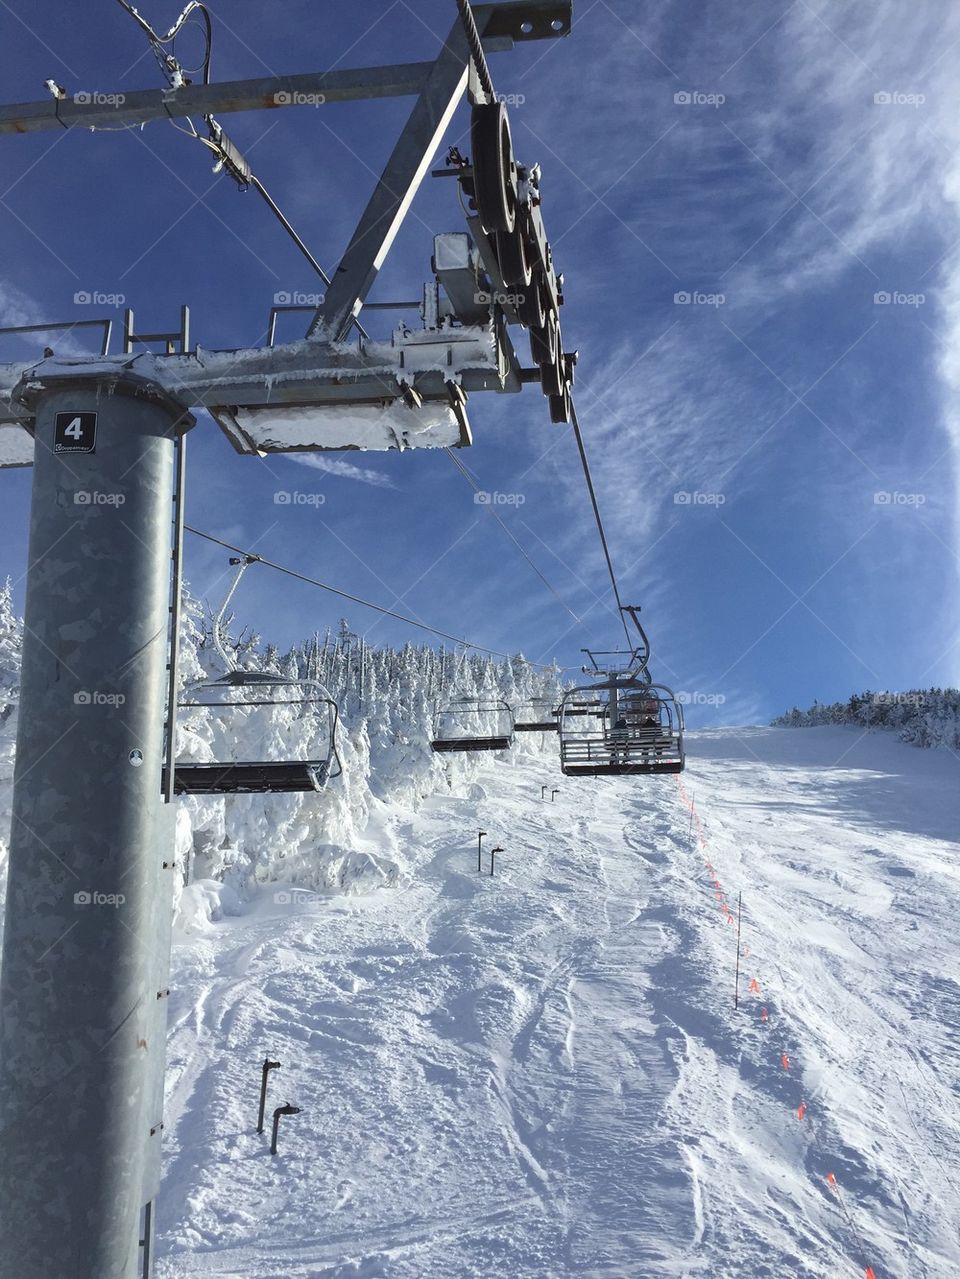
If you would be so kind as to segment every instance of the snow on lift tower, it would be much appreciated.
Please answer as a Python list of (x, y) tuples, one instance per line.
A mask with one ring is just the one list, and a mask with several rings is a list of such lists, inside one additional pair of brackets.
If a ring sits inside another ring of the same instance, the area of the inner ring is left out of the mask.
[[(146, 332), (126, 312), (121, 349), (111, 352), (112, 324), (102, 320), (103, 342), (91, 356), (59, 356), (43, 345), (33, 357), (0, 365), (0, 466), (33, 465), (22, 685), (0, 988), (0, 1274), (150, 1276), (159, 1181), (176, 792), (175, 734), (186, 434), (196, 425), (191, 409), (208, 408), (237, 451), (256, 458), (277, 452), (467, 446), (472, 439), (465, 406), (473, 391), (515, 392), (539, 382), (556, 421), (568, 418), (575, 356), (563, 351), (558, 317), (563, 291), (545, 230), (539, 168), (515, 160), (506, 109), (496, 93), (486, 56), (526, 42), (563, 37), (572, 29), (572, 0), (514, 0), (476, 5), (457, 0), (457, 17), (435, 60), (220, 83), (188, 83), (178, 69), (165, 87), (113, 95), (49, 94), (40, 102), (0, 106), (0, 135), (74, 132), (62, 145), (82, 147), (89, 132), (195, 117), (205, 120), (218, 166), (242, 186), (263, 187), (214, 114), (412, 96), (414, 105), (307, 333), (299, 342), (212, 352), (192, 344), (187, 307), (171, 331)], [(423, 328), (398, 327), (385, 342), (365, 337), (360, 317), (401, 225), (465, 94), (471, 102), (471, 158), (451, 149), (443, 174), (458, 182), (467, 208), (467, 231), (435, 239), (433, 278), (418, 304)], [(510, 334), (520, 325), (529, 331), (533, 368), (519, 357)], [(86, 908), (87, 889), (123, 896), (111, 910)], [(71, 321), (44, 324), (43, 343), (58, 329), (78, 330)], [(123, 508), (94, 500), (92, 494), (123, 494)]]
[(630, 617), (639, 632), (639, 643), (634, 649), (597, 652), (586, 650), (591, 664), (583, 667), (584, 673), (598, 676), (597, 682), (568, 691), (561, 702), (559, 731), (562, 773), (571, 776), (621, 776), (680, 773), (685, 765), (683, 708), (669, 687), (653, 683), (648, 668), (651, 647), (634, 606), (626, 606), (622, 611)]
[(193, 682), (177, 705), (181, 708), (229, 708), (241, 714), (245, 737), (263, 737), (264, 717), (257, 712), (287, 706), (299, 709), (297, 755), (289, 750), (283, 759), (238, 759), (209, 761), (175, 760), (174, 790), (177, 795), (214, 795), (321, 791), (328, 779), (340, 776), (342, 769), (336, 747), (338, 707), (320, 681), (280, 676), (267, 672), (235, 668), (225, 649), (224, 624), (225, 612), (245, 572), (259, 557), (246, 556), (229, 560), (238, 570), (213, 622), (214, 645), (225, 671), (217, 679)]

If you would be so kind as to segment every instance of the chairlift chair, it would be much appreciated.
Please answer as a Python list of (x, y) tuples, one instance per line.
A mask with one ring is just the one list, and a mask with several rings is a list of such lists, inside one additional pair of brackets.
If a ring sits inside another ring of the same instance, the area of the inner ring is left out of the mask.
[(512, 746), (515, 725), (513, 711), (506, 702), (496, 699), (462, 697), (438, 706), (434, 716), (431, 746), (435, 753), (460, 753), (507, 750)]
[[(302, 708), (297, 723), (303, 726), (297, 754), (285, 750), (285, 757), (265, 760), (238, 759), (201, 762), (177, 760), (174, 766), (174, 792), (181, 795), (209, 795), (319, 792), (329, 779), (343, 773), (336, 747), (336, 735), (339, 713), (337, 704), (318, 680), (286, 677), (267, 672), (235, 669), (223, 643), (223, 620), (228, 605), (245, 571), (258, 557), (246, 556), (229, 560), (238, 570), (213, 623), (213, 642), (226, 671), (220, 678), (194, 682), (177, 703), (177, 708), (222, 708), (255, 714), (258, 709), (288, 705)], [(317, 710), (317, 723), (307, 726), (307, 716), (311, 710)]]
[[(562, 699), (560, 723), (561, 769), (566, 776), (629, 776), (680, 773), (685, 765), (683, 710), (670, 689), (663, 685), (645, 683), (641, 678), (610, 678), (606, 685), (572, 690)], [(588, 724), (576, 716), (584, 694), (596, 694), (601, 689), (604, 693), (602, 710)]]
[(515, 719), (514, 728), (515, 732), (557, 732), (559, 712), (553, 699), (545, 697), (534, 697), (521, 704), (522, 715), (518, 715)]
[(175, 767), (174, 791), (182, 795), (208, 795), (317, 792), (321, 790), (330, 778), (340, 776), (342, 769), (336, 750), (337, 705), (318, 681), (295, 679), (255, 671), (231, 670), (219, 679), (195, 683), (178, 703), (179, 708), (229, 708), (235, 711), (288, 705), (303, 708), (320, 708), (319, 723), (302, 739), (303, 757), (266, 760), (222, 760), (203, 762), (178, 760)]

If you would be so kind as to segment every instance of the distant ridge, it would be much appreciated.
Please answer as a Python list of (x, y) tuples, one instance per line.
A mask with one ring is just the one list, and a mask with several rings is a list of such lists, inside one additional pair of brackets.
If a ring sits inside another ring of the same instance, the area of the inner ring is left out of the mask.
[(772, 721), (773, 726), (802, 727), (843, 724), (870, 730), (879, 729), (897, 732), (902, 741), (921, 747), (945, 747), (951, 750), (960, 750), (960, 690), (948, 688), (931, 688), (924, 690), (865, 692), (852, 695), (848, 701), (824, 704), (815, 701), (812, 707), (802, 711), (795, 707)]

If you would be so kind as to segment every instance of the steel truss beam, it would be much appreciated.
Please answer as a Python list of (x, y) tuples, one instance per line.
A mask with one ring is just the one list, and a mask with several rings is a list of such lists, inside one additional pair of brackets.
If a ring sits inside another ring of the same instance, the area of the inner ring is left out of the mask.
[[(432, 62), (415, 63), (326, 72), (317, 72), (183, 87), (178, 90), (152, 90), (113, 94), (83, 94), (75, 96), (92, 98), (90, 102), (78, 102), (73, 98), (0, 106), (0, 134), (21, 134), (61, 128), (95, 129), (140, 124), (162, 119), (289, 107), (413, 95), (421, 91), (434, 66)], [(119, 99), (116, 103), (99, 100), (104, 98)]]
[[(343, 257), (331, 285), (308, 330), (308, 336), (341, 342), (349, 333), (375, 281), (448, 126), (469, 84), (473, 101), (486, 101), (463, 22), (456, 22), (408, 120)], [(481, 42), (491, 48), (509, 46), (516, 40), (557, 38), (570, 33), (573, 0), (524, 0), (520, 3), (478, 6), (473, 12)]]

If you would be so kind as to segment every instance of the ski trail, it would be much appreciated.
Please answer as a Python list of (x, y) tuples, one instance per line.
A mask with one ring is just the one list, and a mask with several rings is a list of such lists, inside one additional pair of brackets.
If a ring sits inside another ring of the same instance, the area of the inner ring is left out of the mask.
[[(410, 879), (362, 898), (322, 898), (314, 911), (274, 913), (262, 905), (178, 950), (174, 972), (164, 1189), (160, 1199), (158, 1279), (229, 1275), (293, 1279), (488, 1279), (699, 1279), (707, 1274), (825, 1279), (862, 1272), (859, 1245), (882, 1279), (947, 1279), (960, 1271), (955, 1205), (960, 1147), (956, 1055), (960, 975), (951, 939), (960, 890), (955, 847), (940, 836), (949, 821), (934, 810), (927, 754), (868, 740), (834, 769), (850, 738), (747, 730), (692, 739), (691, 780), (715, 868), (730, 899), (743, 890), (745, 940), (740, 1009), (732, 1008), (735, 938), (719, 912), (676, 788), (657, 779), (562, 783), (555, 803), (540, 801), (540, 784), (557, 782), (551, 763), (488, 764), (475, 799), (431, 800), (418, 811), (377, 815), (385, 844), (403, 848)], [(269, 1098), (304, 1106), (283, 1130), (276, 1160), (252, 1131), (262, 1058), (283, 1061)], [(476, 828), (504, 846), (494, 877), (476, 872)], [(824, 1180), (835, 1171), (848, 1217)], [(887, 792), (893, 786), (903, 810), (892, 821)], [(751, 975), (760, 978), (761, 996), (744, 994)], [(914, 765), (921, 779), (914, 794), (905, 780)]]

